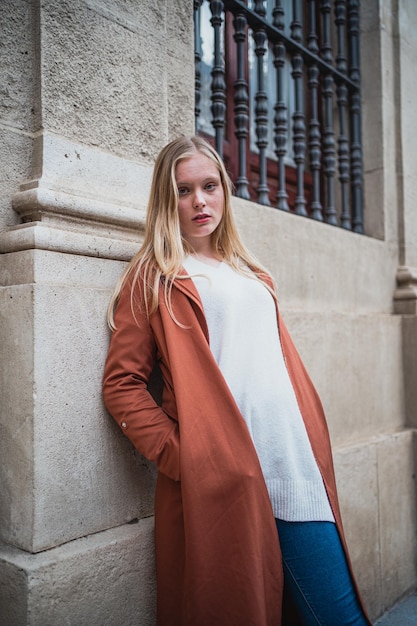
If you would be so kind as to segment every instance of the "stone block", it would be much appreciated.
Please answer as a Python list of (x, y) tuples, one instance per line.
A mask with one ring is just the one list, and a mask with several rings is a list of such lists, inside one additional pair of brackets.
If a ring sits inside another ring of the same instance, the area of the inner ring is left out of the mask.
[(378, 444), (378, 479), (380, 527), (381, 562), (383, 597), (383, 609), (391, 607), (397, 599), (408, 591), (414, 589), (417, 576), (417, 506), (415, 452), (415, 442), (412, 430), (395, 434), (382, 440)]
[(375, 443), (367, 443), (360, 445), (334, 450), (334, 461), (340, 504), (347, 542), (357, 582), (369, 612), (372, 617), (379, 615), (382, 601), (381, 594), (381, 581), (379, 535), (378, 500), (378, 480), (377, 447)]
[[(104, 409), (101, 394), (101, 381), (109, 334), (106, 325), (105, 315), (117, 272), (110, 268), (112, 263), (98, 259), (75, 256), (72, 263), (69, 255), (39, 251), (19, 257), (24, 266), (8, 266), (8, 281), (22, 284), (1, 288), (3, 316), (2, 360), (8, 359), (9, 368), (2, 368), (1, 418), (3, 435), (1, 439), (4, 478), (1, 482), (0, 491), (4, 509), (0, 521), (0, 530), (3, 540), (30, 552), (37, 552), (79, 537), (150, 515), (153, 511), (154, 469), (133, 448)], [(23, 284), (34, 275), (36, 280), (35, 284)], [(32, 258), (32, 268), (23, 264)]]
[(142, 626), (155, 626), (155, 583), (153, 537), (153, 517), (138, 523), (116, 528), (81, 539), (36, 555), (31, 555), (0, 543), (0, 623), (10, 626), (56, 626), (61, 623), (70, 626), (101, 626), (105, 625)]
[(415, 463), (416, 441), (415, 432), (408, 430), (380, 436), (356, 446), (334, 449), (334, 458), (341, 508), (348, 543), (355, 573), (372, 619), (377, 618), (400, 597), (414, 588), (417, 572), (417, 523)]
[(34, 449), (33, 398), (34, 392), (33, 379), (34, 357), (33, 337), (34, 333), (33, 306), (33, 285), (19, 285), (14, 287), (0, 287), (0, 345), (1, 349), (0, 390), (0, 538), (13, 542), (13, 538), (18, 533), (20, 545), (31, 545), (34, 505), (34, 476), (33, 457)]
[(381, 315), (351, 315), (335, 313), (310, 314), (286, 311), (284, 317), (299, 351), (322, 400), (326, 413), (333, 444), (337, 446), (361, 441), (374, 436), (402, 428), (404, 423), (401, 340), (401, 320), (396, 317)]

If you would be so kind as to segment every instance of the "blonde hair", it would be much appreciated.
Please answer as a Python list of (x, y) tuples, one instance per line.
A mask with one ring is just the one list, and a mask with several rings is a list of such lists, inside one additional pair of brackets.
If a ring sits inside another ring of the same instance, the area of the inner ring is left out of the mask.
[[(197, 153), (201, 153), (213, 161), (218, 169), (224, 194), (223, 214), (220, 223), (212, 235), (213, 246), (216, 253), (240, 273), (248, 273), (244, 266), (248, 267), (258, 278), (269, 274), (243, 244), (236, 228), (231, 206), (232, 185), (222, 160), (213, 147), (200, 136), (178, 137), (166, 145), (159, 154), (155, 163), (147, 210), (144, 240), (139, 250), (131, 260), (118, 282), (108, 307), (108, 322), (111, 329), (115, 328), (113, 315), (121, 289), (128, 278), (131, 283), (131, 303), (133, 315), (138, 302), (134, 297), (135, 287), (142, 286), (145, 311), (148, 318), (158, 309), (158, 292), (163, 281), (165, 302), (172, 318), (177, 322), (171, 304), (171, 289), (174, 280), (188, 278), (180, 274), (185, 256), (193, 251), (189, 243), (182, 237), (178, 211), (179, 196), (176, 181), (176, 167), (180, 161), (191, 158)], [(275, 292), (272, 287), (268, 287), (274, 296)]]

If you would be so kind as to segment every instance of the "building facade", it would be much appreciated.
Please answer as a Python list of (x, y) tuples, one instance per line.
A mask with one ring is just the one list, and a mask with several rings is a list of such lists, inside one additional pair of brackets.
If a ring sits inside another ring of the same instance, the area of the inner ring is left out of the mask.
[[(127, 260), (136, 252), (140, 242), (154, 157), (171, 137), (194, 133), (195, 77), (193, 8), (188, 0), (3, 0), (0, 7), (0, 352), (0, 622), (12, 626), (100, 625), (151, 626), (156, 622), (153, 550), (153, 507), (154, 469), (134, 450), (105, 411), (101, 397), (101, 377), (109, 337), (105, 317), (110, 294)], [(245, 241), (276, 277), (283, 314), (324, 403), (331, 434), (339, 492), (354, 569), (373, 620), (417, 585), (416, 423), (417, 419), (417, 160), (415, 156), (417, 29), (417, 4), (412, 0), (368, 0), (360, 5), (360, 32), (363, 163), (364, 235), (236, 197), (232, 206)]]

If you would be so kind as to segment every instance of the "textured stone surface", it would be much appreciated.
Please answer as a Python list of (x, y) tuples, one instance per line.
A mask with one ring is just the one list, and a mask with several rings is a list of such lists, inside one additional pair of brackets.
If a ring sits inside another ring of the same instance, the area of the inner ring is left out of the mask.
[(398, 78), (398, 69), (396, 62), (395, 40), (393, 36), (394, 23), (393, 16), (389, 3), (372, 0), (361, 5), (361, 31), (367, 35), (361, 38), (361, 68), (362, 114), (363, 140), (364, 198), (366, 208), (364, 217), (365, 231), (369, 235), (390, 241), (396, 241), (398, 227), (396, 210), (391, 210), (399, 203), (397, 177), (397, 168), (392, 166), (392, 156), (397, 148), (396, 126), (392, 123), (396, 116), (398, 88), (396, 82)]
[(35, 493), (34, 486), (34, 457), (33, 387), (34, 352), (33, 343), (34, 322), (32, 314), (33, 310), (33, 289), (31, 285), (20, 285), (0, 288), (0, 341), (1, 351), (0, 386), (1, 409), (0, 416), (0, 503), (1, 507), (0, 524), (0, 538), (12, 541), (18, 534), (21, 545), (31, 545), (32, 536), (33, 514)]
[(366, 603), (368, 610), (372, 616), (379, 615), (382, 611), (380, 549), (379, 535), (377, 443), (367, 443), (334, 450), (334, 460), (341, 510), (352, 563), (359, 587)]
[(401, 111), (401, 134), (402, 160), (399, 166), (400, 176), (399, 184), (403, 195), (404, 206), (401, 227), (401, 237), (405, 239), (401, 252), (401, 263), (417, 267), (417, 218), (416, 214), (417, 190), (415, 182), (417, 178), (417, 161), (415, 157), (415, 134), (409, 130), (415, 126), (415, 102), (417, 98), (417, 80), (405, 80), (405, 76), (413, 76), (415, 72), (417, 41), (417, 32), (415, 26), (417, 19), (417, 4), (412, 2), (400, 2), (399, 6), (399, 35), (398, 39), (399, 51), (399, 62), (402, 79), (398, 84), (397, 99), (397, 105)]
[(417, 379), (417, 315), (411, 315), (409, 316), (403, 316), (402, 325), (402, 338), (403, 346), (406, 347), (403, 356), (404, 380), (405, 408), (406, 424), (411, 427), (417, 428), (417, 387), (416, 383)]
[(335, 449), (335, 467), (342, 513), (355, 572), (367, 603), (372, 618), (376, 618), (394, 604), (395, 600), (414, 588), (417, 575), (417, 540), (415, 529), (417, 494), (416, 490), (414, 433), (410, 430), (405, 432), (382, 436), (354, 447)]
[(382, 580), (384, 593), (383, 602), (383, 610), (394, 604), (396, 599), (407, 591), (415, 587), (415, 582), (417, 578), (417, 546), (416, 525), (417, 513), (416, 498), (417, 494), (416, 485), (416, 474), (414, 442), (410, 433), (398, 433), (387, 439), (378, 446), (380, 531)]
[[(167, 73), (175, 74), (178, 92), (187, 91), (187, 72), (184, 76), (184, 62), (168, 65), (167, 10), (165, 2), (140, 3), (124, 2), (116, 7), (114, 3), (95, 1), (50, 0), (41, 6), (41, 29), (43, 40), (42, 73), (43, 83), (43, 116), (45, 127), (68, 137), (75, 137), (83, 143), (101, 146), (113, 152), (151, 161), (168, 137), (168, 96)], [(174, 108), (173, 116), (182, 112)], [(192, 59), (189, 59), (189, 68), (193, 66)]]
[(311, 314), (288, 311), (284, 316), (295, 343), (316, 386), (325, 408), (333, 445), (347, 445), (404, 427), (403, 386), (401, 344), (401, 320), (393, 316), (326, 313)]
[(21, 187), (23, 191), (37, 186), (83, 197), (89, 197), (126, 207), (138, 207), (145, 208), (150, 182), (151, 167), (139, 161), (131, 161), (102, 149), (88, 146), (53, 133), (46, 132), (35, 139), (34, 146), (32, 180), (23, 182)]
[(179, 2), (175, 0), (167, 0), (167, 82), (168, 116), (169, 137), (173, 138), (182, 134), (193, 134), (195, 125), (194, 112), (194, 91), (189, 89), (189, 85), (194, 85), (194, 65), (190, 64), (190, 50), (194, 49), (194, 35), (193, 16), (188, 2)]
[(22, 0), (16, 0), (16, 2), (0, 2), (0, 22), (1, 26), (0, 49), (0, 231), (19, 222), (19, 219), (12, 207), (11, 196), (18, 188), (21, 181), (29, 176), (30, 172), (32, 152), (32, 138), (39, 125), (39, 95), (37, 87), (38, 65), (36, 50), (36, 30), (32, 3)]
[(239, 228), (244, 240), (262, 262), (275, 275), (281, 307), (302, 311), (333, 311), (363, 313), (392, 313), (392, 298), (398, 261), (396, 249), (385, 242), (361, 236), (327, 225), (235, 198), (233, 204)]
[(9, 129), (0, 127), (0, 230), (3, 230), (16, 224), (20, 221), (18, 216), (12, 208), (12, 196), (19, 188), (20, 183), (30, 175), (32, 151), (33, 147), (31, 138), (26, 135), (14, 132)]
[(8, 0), (0, 3), (0, 18), (1, 28), (0, 51), (0, 121), (9, 127), (22, 131), (31, 132), (37, 129), (39, 122), (38, 59), (38, 46), (36, 22), (36, 13), (32, 3), (22, 0), (16, 0), (12, 2)]
[[(154, 471), (134, 450), (104, 409), (101, 397), (101, 380), (108, 338), (105, 314), (111, 291), (108, 287), (110, 277), (116, 280), (115, 272), (109, 268), (109, 262), (77, 256), (72, 261), (70, 256), (38, 251), (13, 257), (4, 272), (4, 278), (15, 285), (0, 289), (2, 301), (2, 347), (13, 356), (13, 367), (1, 369), (3, 411), (1, 415), (3, 458), (1, 489), (3, 512), (0, 521), (1, 536), (7, 542), (33, 552), (64, 543), (73, 539), (152, 514), (153, 506)], [(37, 282), (24, 284), (29, 278)]]
[(155, 626), (155, 583), (153, 549), (153, 518), (103, 532), (36, 555), (30, 555), (10, 547), (0, 544), (0, 622), (8, 626), (56, 626), (61, 623), (71, 626)]

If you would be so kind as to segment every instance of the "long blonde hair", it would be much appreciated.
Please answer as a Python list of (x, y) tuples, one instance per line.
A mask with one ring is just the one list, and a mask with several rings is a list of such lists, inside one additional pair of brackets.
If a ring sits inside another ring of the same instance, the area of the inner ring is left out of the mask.
[[(223, 214), (220, 223), (212, 235), (213, 246), (217, 254), (232, 266), (238, 272), (245, 273), (245, 265), (258, 277), (268, 275), (267, 271), (242, 243), (235, 224), (231, 206), (232, 185), (222, 160), (213, 147), (200, 136), (178, 137), (166, 145), (159, 154), (155, 163), (147, 210), (144, 240), (139, 250), (131, 260), (117, 284), (108, 308), (108, 322), (111, 329), (115, 328), (113, 314), (121, 290), (128, 277), (131, 282), (131, 298), (132, 312), (137, 303), (134, 298), (135, 287), (141, 283), (143, 290), (145, 311), (148, 318), (158, 309), (158, 292), (163, 278), (165, 302), (172, 317), (178, 324), (171, 306), (171, 289), (174, 280), (184, 278), (180, 274), (185, 256), (193, 251), (191, 246), (181, 235), (178, 208), (179, 196), (175, 177), (177, 164), (182, 160), (191, 158), (198, 152), (211, 159), (218, 169), (224, 194)], [(268, 287), (274, 296), (274, 289)]]

